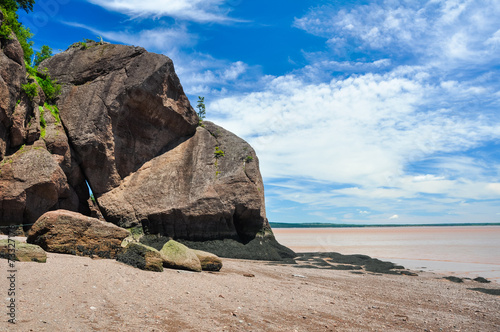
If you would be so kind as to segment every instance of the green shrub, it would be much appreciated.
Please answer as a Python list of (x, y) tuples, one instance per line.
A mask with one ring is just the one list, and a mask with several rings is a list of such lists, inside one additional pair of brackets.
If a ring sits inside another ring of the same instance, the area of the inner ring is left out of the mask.
[(23, 84), (22, 87), (23, 90), (30, 99), (33, 100), (38, 94), (38, 89), (36, 84), (34, 83), (26, 83), (28, 84)]
[(43, 138), (45, 137), (46, 133), (46, 121), (44, 117), (44, 111), (45, 113), (44, 107), (40, 106), (39, 105), (40, 118), (41, 136)]
[(214, 155), (214, 157), (217, 159), (221, 157), (224, 157), (225, 155), (224, 151), (219, 148), (217, 145), (215, 148)]
[(54, 102), (55, 98), (60, 94), (61, 86), (50, 79), (50, 76), (46, 75), (45, 78), (39, 74), (35, 77), (38, 83), (44, 92), (48, 101), (50, 102)]
[(49, 110), (54, 117), (56, 122), (55, 123), (57, 124), (61, 122), (60, 118), (59, 111), (56, 105), (50, 105), (46, 103), (44, 104), (44, 108)]
[(93, 42), (92, 40), (88, 39), (84, 39), (84, 41), (76, 42), (69, 46), (72, 48), (78, 48), (82, 50), (87, 50), (85, 49), (91, 48), (86, 44), (89, 42)]
[(27, 72), (30, 78), (36, 79), (37, 83), (42, 89), (49, 103), (53, 103), (58, 95), (60, 94), (61, 86), (58, 84), (56, 84), (56, 81), (51, 79), (49, 75), (44, 71), (39, 71), (35, 68), (31, 67), (26, 61), (25, 63)]

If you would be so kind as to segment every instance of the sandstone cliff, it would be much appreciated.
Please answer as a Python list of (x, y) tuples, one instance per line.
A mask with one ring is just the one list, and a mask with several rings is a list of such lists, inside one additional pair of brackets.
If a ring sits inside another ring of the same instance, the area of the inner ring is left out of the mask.
[[(67, 137), (60, 121), (52, 116), (50, 107), (45, 103), (46, 99), (43, 91), (33, 77), (27, 73), (22, 49), (14, 34), (7, 38), (0, 38), (0, 227), (0, 231), (5, 231), (4, 226), (10, 225), (33, 224), (45, 211), (61, 208), (87, 213), (89, 209), (85, 204), (87, 192), (84, 178), (72, 158)], [(35, 92), (28, 96), (26, 91), (26, 85), (35, 87)], [(0, 11), (0, 25), (3, 20), (3, 15)]]
[[(0, 40), (0, 140), (0, 225), (24, 224), (26, 229), (46, 211), (64, 209), (90, 215), (91, 208), (99, 209), (106, 220), (122, 227), (142, 226), (146, 234), (155, 234), (166, 241), (171, 238), (187, 241), (197, 241), (197, 247), (203, 249), (202, 241), (231, 241), (239, 245), (260, 243), (263, 249), (269, 242), (282, 253), (286, 251), (275, 242), (266, 217), (263, 184), (255, 151), (241, 138), (210, 122), (198, 127), (198, 118), (184, 93), (171, 60), (166, 56), (150, 53), (139, 47), (100, 43), (74, 44), (69, 49), (42, 62), (39, 67), (62, 86), (56, 108), (46, 104), (42, 89), (36, 98), (28, 98), (21, 86), (31, 79), (26, 72), (17, 40)], [(97, 202), (97, 207), (91, 207), (86, 183), (91, 187)]]

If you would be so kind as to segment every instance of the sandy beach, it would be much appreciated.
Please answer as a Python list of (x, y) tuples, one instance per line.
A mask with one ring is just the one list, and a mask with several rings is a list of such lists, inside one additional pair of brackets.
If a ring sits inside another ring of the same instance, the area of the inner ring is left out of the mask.
[[(431, 273), (420, 273), (416, 276), (378, 274), (364, 271), (339, 271), (255, 261), (224, 259), (224, 268), (218, 273), (192, 273), (168, 269), (161, 273), (142, 271), (115, 261), (49, 253), (47, 263), (16, 263), (16, 310), (17, 325), (7, 323), (7, 309), (5, 304), (0, 326), (0, 331), (223, 331), (500, 331), (500, 297), (471, 289), (476, 288), (499, 288), (496, 283), (483, 284), (470, 280), (456, 284)], [(6, 295), (8, 286), (4, 277), (0, 285)], [(7, 261), (1, 259), (1, 268), (7, 273)]]

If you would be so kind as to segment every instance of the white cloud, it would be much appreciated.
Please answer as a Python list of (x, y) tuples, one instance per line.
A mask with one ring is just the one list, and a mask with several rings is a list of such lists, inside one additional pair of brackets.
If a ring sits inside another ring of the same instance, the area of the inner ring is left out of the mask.
[(177, 25), (171, 28), (162, 27), (154, 29), (129, 32), (127, 31), (105, 31), (86, 25), (74, 22), (63, 22), (64, 24), (88, 30), (97, 35), (102, 36), (105, 41), (109, 41), (118, 42), (131, 45), (135, 45), (143, 47), (149, 50), (162, 50), (167, 53), (175, 54), (180, 47), (191, 46), (196, 43), (197, 37), (187, 31), (186, 27), (181, 25)]
[(388, 219), (392, 220), (397, 219), (399, 219), (399, 215), (394, 215), (388, 218)]
[(485, 44), (489, 46), (498, 47), (496, 46), (500, 45), (500, 30), (497, 30), (491, 37), (486, 40)]
[(180, 77), (185, 92), (189, 95), (202, 95), (209, 96), (207, 103), (211, 97), (219, 96), (226, 94), (228, 88), (237, 89), (243, 89), (249, 84), (255, 85), (254, 79), (258, 79), (260, 72), (257, 66), (252, 67), (241, 61), (232, 62), (227, 60), (217, 59), (207, 54), (195, 53), (187, 55), (179, 56), (174, 59), (176, 66), (176, 74)]
[(109, 10), (122, 13), (132, 17), (161, 17), (166, 16), (178, 19), (200, 22), (213, 22), (220, 23), (239, 20), (228, 17), (229, 10), (228, 6), (224, 6), (226, 2), (225, 0), (177, 0), (161, 1), (163, 0), (149, 1), (117, 0), (88, 0), (89, 2), (103, 7)]
[(393, 178), (401, 178), (407, 163), (424, 158), (435, 153), (461, 151), (477, 146), (490, 139), (500, 137), (500, 125), (488, 122), (487, 118), (451, 116), (452, 110), (432, 109), (424, 111), (431, 103), (440, 103), (436, 96), (448, 100), (455, 98), (454, 94), (438, 86), (431, 86), (424, 82), (394, 76), (390, 74), (382, 75), (367, 74), (321, 84), (308, 84), (293, 76), (279, 77), (273, 80), (260, 92), (220, 99), (208, 106), (212, 113), (216, 113), (219, 123), (249, 140), (258, 150), (265, 176), (269, 178), (278, 177), (303, 177), (323, 181), (358, 184), (362, 187), (369, 186), (390, 186)]
[[(268, 187), (266, 194), (269, 201), (291, 201), (313, 208), (359, 209), (332, 216), (332, 209), (322, 214), (340, 220), (347, 219), (351, 222), (383, 222), (383, 215), (396, 211), (404, 211), (405, 222), (449, 222), (446, 218), (429, 217), (428, 214), (455, 215), (464, 213), (459, 222), (466, 222), (465, 215), (483, 203), (465, 204), (469, 200), (494, 200), (499, 198), (496, 182), (500, 182), (499, 169), (470, 156), (463, 155), (467, 150), (478, 147), (487, 142), (500, 139), (500, 120), (479, 112), (462, 111), (464, 105), (477, 99), (489, 99), (490, 89), (464, 82), (454, 81), (436, 81), (420, 67), (399, 67), (389, 73), (356, 75), (343, 79), (333, 79), (327, 83), (308, 83), (296, 76), (290, 75), (267, 79), (261, 91), (216, 100), (208, 105), (211, 114), (219, 124), (247, 139), (256, 149), (261, 162), (261, 169)], [(425, 215), (430, 218), (419, 221), (418, 214)], [(368, 215), (358, 211), (374, 211)], [(284, 183), (281, 179), (296, 179)]]
[(496, 33), (500, 27), (500, 6), (498, 1), (484, 0), (475, 1), (467, 0), (432, 0), (424, 2), (392, 1), (378, 0), (366, 5), (355, 6), (348, 10), (343, 9), (339, 10), (336, 6), (328, 5), (312, 8), (307, 15), (295, 19), (294, 26), (308, 32), (331, 40), (330, 44), (336, 53), (343, 53), (339, 49), (344, 49), (349, 53), (377, 50), (394, 55), (403, 54), (414, 57), (415, 61), (435, 62), (434, 66), (457, 66), (465, 62), (478, 63), (499, 62), (494, 46), (498, 45)]

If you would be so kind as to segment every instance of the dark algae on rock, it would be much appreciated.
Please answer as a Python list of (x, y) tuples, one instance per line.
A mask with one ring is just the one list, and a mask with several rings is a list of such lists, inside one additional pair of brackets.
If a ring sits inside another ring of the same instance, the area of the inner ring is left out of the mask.
[(411, 274), (403, 273), (403, 271), (407, 272), (403, 266), (397, 265), (391, 262), (382, 261), (365, 255), (356, 254), (352, 255), (343, 255), (339, 253), (331, 252), (314, 252), (310, 253), (298, 253), (292, 263), (297, 268), (316, 268), (336, 270), (340, 270), (363, 271), (372, 273), (393, 274)]

